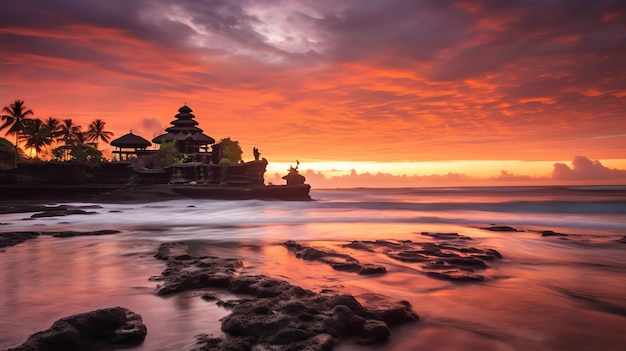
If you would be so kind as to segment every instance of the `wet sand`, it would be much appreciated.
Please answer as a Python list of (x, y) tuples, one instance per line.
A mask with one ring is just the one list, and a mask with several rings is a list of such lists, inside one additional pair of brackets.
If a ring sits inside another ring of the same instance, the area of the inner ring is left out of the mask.
[[(156, 296), (160, 282), (149, 278), (161, 275), (167, 265), (153, 256), (163, 242), (185, 241), (195, 256), (212, 256), (242, 260), (241, 274), (259, 275), (286, 280), (291, 284), (318, 293), (325, 291), (354, 295), (373, 293), (381, 294), (394, 301), (407, 300), (420, 318), (418, 322), (391, 327), (388, 341), (371, 349), (389, 351), (412, 349), (447, 350), (452, 348), (470, 350), (620, 350), (626, 342), (621, 326), (625, 320), (623, 295), (626, 279), (623, 245), (618, 232), (598, 235), (554, 227), (532, 228), (509, 225), (517, 231), (493, 231), (484, 226), (462, 226), (450, 224), (359, 222), (363, 209), (343, 225), (322, 220), (342, 213), (322, 211), (318, 203), (269, 203), (253, 201), (235, 202), (177, 200), (137, 204), (99, 204), (100, 208), (82, 208), (87, 214), (32, 218), (38, 211), (2, 214), (2, 232), (35, 231), (39, 234), (21, 243), (0, 249), (0, 275), (5, 283), (0, 304), (6, 313), (0, 320), (0, 349), (17, 346), (34, 332), (46, 329), (56, 320), (69, 315), (107, 307), (122, 306), (141, 314), (149, 332), (145, 341), (137, 350), (194, 349), (199, 334), (223, 335), (221, 320), (233, 310), (222, 303), (251, 296), (221, 289), (209, 288), (192, 289), (166, 296)], [(484, 278), (476, 282), (461, 282), (442, 279), (428, 274), (451, 263), (445, 260), (429, 268), (422, 262), (423, 256), (447, 258), (439, 253), (462, 252), (495, 249), (503, 257), (485, 261), (487, 267), (474, 270)], [(355, 261), (364, 266), (385, 267), (385, 273), (361, 274), (352, 268)], [(342, 339), (334, 349), (343, 351), (362, 349), (354, 340)], [(311, 248), (309, 256), (284, 244), (293, 239), (302, 251)], [(102, 230), (114, 230), (120, 233), (93, 235)], [(76, 208), (95, 204), (68, 203)], [(541, 235), (549, 230), (563, 235)], [(202, 299), (210, 293), (217, 299)], [(73, 235), (53, 235), (65, 232)]]

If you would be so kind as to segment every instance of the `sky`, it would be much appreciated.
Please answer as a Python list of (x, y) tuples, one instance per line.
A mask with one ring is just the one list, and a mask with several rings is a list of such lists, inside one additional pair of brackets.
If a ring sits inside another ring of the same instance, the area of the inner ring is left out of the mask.
[(131, 131), (150, 140), (169, 126), (180, 106), (189, 105), (205, 133), (218, 140), (227, 136), (239, 141), (248, 160), (255, 145), (270, 162), (268, 173), (283, 173), (298, 160), (311, 179), (332, 179), (349, 184), (411, 184), (479, 181), (529, 183), (565, 181), (626, 184), (626, 2), (617, 0), (518, 0), (354, 0), (274, 0), (33, 0), (3, 2), (0, 18), (0, 100), (3, 107), (20, 98), (40, 118), (71, 119), (85, 128), (97, 117), (118, 137)]

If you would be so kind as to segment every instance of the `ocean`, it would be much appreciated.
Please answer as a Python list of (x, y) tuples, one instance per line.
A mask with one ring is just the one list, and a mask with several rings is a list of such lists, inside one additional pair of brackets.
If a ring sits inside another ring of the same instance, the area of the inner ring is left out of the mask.
[[(356, 295), (371, 292), (410, 302), (421, 321), (393, 328), (389, 342), (368, 348), (347, 341), (337, 345), (336, 350), (582, 350), (624, 350), (626, 344), (626, 186), (554, 186), (550, 187), (473, 187), (311, 190), (312, 201), (260, 201), (180, 200), (138, 204), (71, 203), (78, 206), (97, 205), (92, 214), (31, 219), (32, 212), (0, 215), (0, 232), (117, 229), (121, 234), (64, 238), (40, 237), (0, 251), (0, 350), (19, 345), (32, 333), (46, 329), (58, 318), (106, 307), (124, 306), (140, 314), (149, 330), (144, 344), (131, 350), (185, 350), (195, 346), (194, 336), (203, 333), (221, 334), (219, 320), (229, 311), (201, 298), (201, 292), (189, 292), (160, 298), (154, 294), (157, 283), (148, 279), (164, 270), (164, 263), (152, 257), (161, 242), (186, 241), (196, 253), (243, 259), (245, 272), (276, 277), (314, 291), (325, 289)], [(362, 251), (342, 246), (353, 241), (442, 242), (423, 233), (455, 233), (472, 238), (456, 244), (499, 251), (503, 258), (487, 262), (488, 267), (480, 272), (485, 281), (468, 283), (438, 279), (427, 273), (421, 263), (402, 262), (379, 251)], [(369, 276), (335, 270), (323, 263), (300, 260), (282, 244), (288, 240), (349, 254), (363, 262), (385, 266), (388, 273)], [(517, 231), (492, 231), (484, 228), (507, 226)]]

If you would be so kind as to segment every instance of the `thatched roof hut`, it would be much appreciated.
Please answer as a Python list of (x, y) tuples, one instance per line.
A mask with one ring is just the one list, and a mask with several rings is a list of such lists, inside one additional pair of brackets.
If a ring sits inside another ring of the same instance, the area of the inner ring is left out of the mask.
[(152, 145), (149, 141), (140, 136), (133, 134), (131, 130), (129, 133), (122, 136), (110, 142), (110, 146), (111, 145), (117, 148), (112, 152), (115, 154), (119, 154), (121, 159), (124, 154), (128, 158), (131, 154), (136, 156), (153, 152), (152, 150), (146, 150), (146, 148)]

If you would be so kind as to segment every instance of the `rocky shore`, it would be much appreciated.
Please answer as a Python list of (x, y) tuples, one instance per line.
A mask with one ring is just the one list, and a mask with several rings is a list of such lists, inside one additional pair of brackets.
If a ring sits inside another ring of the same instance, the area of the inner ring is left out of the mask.
[[(390, 301), (382, 295), (370, 294), (355, 296), (327, 291), (315, 292), (301, 288), (286, 281), (261, 275), (240, 274), (239, 270), (244, 265), (240, 260), (205, 256), (195, 257), (184, 242), (162, 244), (155, 257), (167, 261), (167, 267), (160, 276), (152, 278), (162, 282), (156, 294), (165, 295), (202, 288), (225, 289), (232, 293), (246, 295), (252, 297), (228, 302), (233, 311), (221, 321), (221, 330), (225, 333), (224, 337), (205, 335), (199, 337), (197, 350), (249, 350), (253, 349), (308, 350), (330, 350), (341, 340), (350, 339), (362, 344), (374, 344), (383, 342), (390, 336), (390, 327), (405, 323), (414, 322), (420, 319), (407, 301)], [(205, 299), (215, 299), (211, 294)]]
[[(230, 312), (220, 322), (220, 334), (201, 333), (188, 341), (196, 344), (189, 350), (330, 350), (343, 342), (374, 346), (384, 344), (394, 332), (396, 326), (418, 322), (420, 318), (408, 301), (392, 299), (375, 292), (353, 295), (328, 287), (315, 291), (302, 288), (297, 283), (260, 274), (248, 274), (240, 258), (195, 255), (186, 242), (168, 242), (160, 245), (154, 257), (165, 262), (166, 267), (160, 275), (145, 278), (158, 283), (153, 294), (164, 297), (187, 292), (197, 293), (207, 302), (213, 302)], [(383, 256), (410, 266), (417, 273), (433, 279), (448, 281), (452, 284), (466, 283), (477, 284), (494, 279), (489, 270), (504, 256), (496, 250), (478, 245), (480, 241), (457, 233), (433, 232), (417, 232), (414, 240), (354, 240), (323, 247), (307, 242), (286, 241), (281, 244), (289, 253), (304, 261), (314, 261), (330, 266), (335, 270), (375, 279), (388, 274), (388, 267), (375, 257)], [(143, 324), (141, 316), (125, 307), (115, 307), (96, 310), (58, 319), (49, 329), (33, 334), (21, 345), (9, 350), (14, 351), (108, 349), (133, 346), (142, 343), (150, 327)], [(97, 216), (102, 206), (43, 205), (23, 202), (0, 205), (0, 214), (23, 213), (26, 220), (62, 216)], [(0, 249), (45, 236), (61, 238), (96, 235), (114, 235), (120, 232), (111, 228), (89, 231), (0, 231)], [(572, 240), (576, 235), (548, 230), (533, 230), (540, 237)], [(480, 229), (498, 232), (524, 232), (514, 227), (494, 225)], [(614, 306), (603, 304), (601, 308), (615, 310)]]

